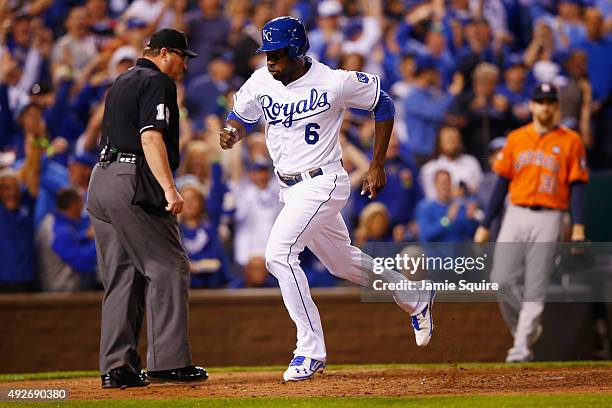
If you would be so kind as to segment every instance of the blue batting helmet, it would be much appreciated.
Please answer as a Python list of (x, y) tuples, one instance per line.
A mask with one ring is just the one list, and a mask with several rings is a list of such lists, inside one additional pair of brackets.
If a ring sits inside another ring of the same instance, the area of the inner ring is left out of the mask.
[(273, 19), (266, 23), (262, 31), (262, 45), (256, 52), (261, 52), (272, 51), (284, 48), (288, 48), (288, 55), (290, 59), (295, 60), (303, 58), (309, 49), (309, 44), (305, 28), (301, 21), (295, 18), (288, 16), (284, 16)]

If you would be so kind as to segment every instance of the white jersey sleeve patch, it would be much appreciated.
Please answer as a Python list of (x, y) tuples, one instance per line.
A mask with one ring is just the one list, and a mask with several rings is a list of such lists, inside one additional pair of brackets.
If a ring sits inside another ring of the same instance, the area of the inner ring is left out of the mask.
[(343, 103), (346, 108), (355, 108), (365, 110), (372, 111), (378, 102), (380, 87), (380, 81), (378, 76), (367, 73), (355, 71), (340, 71), (342, 74), (342, 99)]
[(248, 80), (234, 95), (234, 101), (233, 112), (239, 117), (247, 123), (256, 123), (263, 113), (260, 105), (256, 98), (252, 88), (254, 83), (254, 80)]

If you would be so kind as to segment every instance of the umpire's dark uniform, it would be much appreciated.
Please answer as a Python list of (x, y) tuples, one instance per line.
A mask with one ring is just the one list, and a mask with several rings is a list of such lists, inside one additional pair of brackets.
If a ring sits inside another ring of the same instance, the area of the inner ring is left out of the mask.
[(94, 228), (98, 254), (99, 269), (105, 291), (102, 308), (100, 356), (100, 370), (102, 374), (119, 367), (126, 367), (140, 374), (141, 362), (138, 353), (138, 339), (146, 306), (148, 344), (147, 367), (150, 371), (169, 370), (192, 365), (192, 361), (188, 338), (188, 310), (189, 262), (180, 238), (176, 216), (169, 213), (155, 214), (144, 210), (140, 206), (131, 204), (135, 189), (135, 158), (143, 155), (140, 135), (149, 128), (162, 131), (167, 151), (170, 168), (175, 171), (179, 164), (179, 114), (175, 82), (160, 70), (150, 59), (138, 59), (135, 67), (119, 76), (111, 88), (106, 99), (102, 135), (118, 153), (112, 156), (109, 163), (100, 163), (94, 168), (89, 187), (88, 209)]

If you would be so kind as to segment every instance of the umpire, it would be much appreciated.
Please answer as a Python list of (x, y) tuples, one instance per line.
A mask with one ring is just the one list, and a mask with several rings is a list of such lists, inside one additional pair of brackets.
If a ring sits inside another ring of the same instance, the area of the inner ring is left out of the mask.
[[(182, 211), (183, 201), (176, 188), (172, 173), (179, 165), (179, 114), (175, 81), (180, 79), (187, 67), (187, 59), (198, 56), (188, 48), (184, 33), (171, 29), (161, 29), (153, 34), (143, 54), (134, 67), (117, 77), (106, 98), (101, 140), (106, 143), (100, 155), (100, 161), (94, 168), (89, 186), (88, 209), (95, 233), (99, 269), (105, 292), (102, 307), (100, 355), (100, 369), (103, 388), (148, 386), (148, 380), (181, 382), (200, 381), (207, 379), (206, 369), (193, 366), (188, 338), (188, 307), (189, 267), (188, 258), (180, 239), (176, 215)], [(148, 348), (146, 377), (142, 370), (137, 344), (146, 306)]]

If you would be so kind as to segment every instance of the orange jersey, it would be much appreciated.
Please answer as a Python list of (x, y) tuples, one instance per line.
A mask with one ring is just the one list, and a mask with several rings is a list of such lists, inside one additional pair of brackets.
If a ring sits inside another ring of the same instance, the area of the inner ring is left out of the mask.
[(510, 180), (509, 189), (511, 203), (515, 205), (528, 206), (540, 206), (564, 210), (568, 209), (569, 197), (569, 186), (572, 182), (579, 181), (589, 182), (589, 175), (586, 163), (586, 155), (582, 140), (576, 132), (564, 127), (558, 127), (541, 136), (536, 132), (533, 124), (528, 124), (510, 133), (505, 146), (499, 154), (493, 166), (493, 170), (499, 175)]

